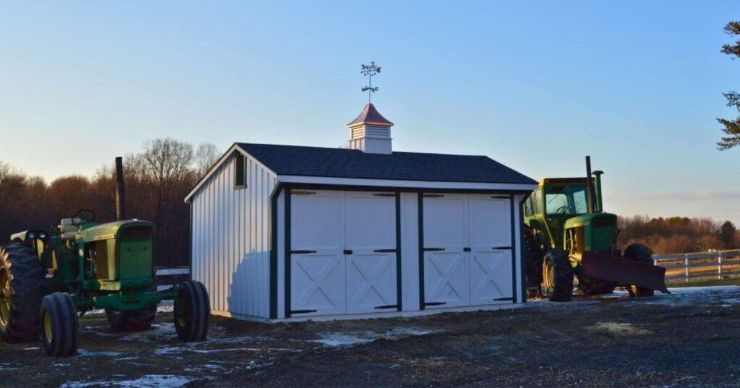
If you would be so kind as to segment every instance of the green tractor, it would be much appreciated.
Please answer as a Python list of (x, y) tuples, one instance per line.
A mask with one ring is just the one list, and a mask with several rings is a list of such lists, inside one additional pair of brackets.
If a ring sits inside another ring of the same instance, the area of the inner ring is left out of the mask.
[(121, 158), (116, 158), (117, 181), (116, 214), (119, 221), (101, 224), (95, 223), (95, 215), (90, 211), (82, 210), (70, 218), (62, 219), (57, 234), (52, 235), (42, 230), (29, 230), (11, 235), (10, 243), (0, 248), (0, 333), (8, 342), (42, 341), (47, 354), (51, 356), (65, 356), (77, 354), (79, 318), (86, 312), (95, 309), (104, 309), (111, 327), (117, 331), (149, 329), (154, 319), (158, 304), (165, 300), (174, 300), (174, 324), (178, 338), (187, 341), (202, 341), (206, 339), (210, 310), (208, 294), (203, 284), (195, 281), (187, 281), (162, 291), (157, 291), (154, 276), (152, 249), (154, 226), (151, 222), (133, 219), (125, 221), (125, 193)]
[(587, 172), (586, 177), (566, 178), (546, 178), (540, 181), (537, 189), (529, 196), (524, 205), (524, 233), (526, 261), (526, 277), (529, 296), (540, 295), (552, 301), (569, 301), (572, 297), (574, 276), (577, 280), (577, 285), (583, 294), (592, 295), (611, 293), (618, 286), (626, 287), (632, 297), (652, 296), (655, 290), (668, 293), (665, 283), (665, 269), (653, 264), (652, 251), (644, 244), (630, 244), (621, 253), (617, 248), (616, 243), (618, 232), (616, 215), (604, 212), (601, 181), (602, 170), (591, 172), (590, 157), (586, 157)]

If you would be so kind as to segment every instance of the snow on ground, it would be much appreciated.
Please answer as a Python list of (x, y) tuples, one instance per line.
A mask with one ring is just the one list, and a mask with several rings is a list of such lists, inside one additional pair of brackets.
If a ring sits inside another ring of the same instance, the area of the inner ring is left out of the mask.
[(649, 334), (653, 333), (649, 330), (636, 327), (629, 323), (607, 322), (597, 322), (590, 330), (597, 331), (606, 332), (611, 334), (622, 335), (635, 335)]
[(193, 379), (181, 376), (171, 375), (146, 375), (140, 378), (131, 380), (109, 381), (69, 382), (61, 385), (61, 388), (71, 388), (97, 386), (112, 386), (130, 388), (180, 387), (194, 380)]
[(699, 304), (711, 304), (732, 305), (740, 303), (740, 286), (708, 286), (706, 287), (683, 287), (669, 288), (670, 294), (664, 294), (657, 291), (654, 297), (641, 300), (641, 302), (647, 304), (673, 306), (683, 306)]
[(83, 349), (78, 349), (78, 355), (82, 357), (98, 357), (102, 356), (107, 357), (114, 357), (119, 356), (123, 353), (111, 351), (90, 351)]
[(320, 339), (309, 340), (309, 342), (318, 343), (327, 347), (348, 347), (373, 342), (380, 339), (395, 341), (401, 339), (416, 336), (438, 333), (438, 331), (412, 327), (397, 327), (382, 333), (378, 333), (370, 331), (362, 332), (353, 332), (345, 333), (337, 332), (324, 334)]
[(135, 332), (132, 333), (120, 338), (121, 341), (155, 342), (159, 342), (164, 339), (171, 338), (176, 335), (174, 323), (164, 322), (166, 323), (159, 323), (153, 324), (150, 330)]

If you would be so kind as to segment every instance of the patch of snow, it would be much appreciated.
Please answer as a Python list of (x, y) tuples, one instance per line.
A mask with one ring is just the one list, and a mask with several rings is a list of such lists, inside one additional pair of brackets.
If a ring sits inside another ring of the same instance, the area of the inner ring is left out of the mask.
[(111, 351), (101, 351), (97, 352), (93, 351), (89, 351), (84, 349), (78, 349), (78, 355), (82, 357), (96, 357), (101, 356), (114, 357), (119, 356), (123, 353)]
[(132, 380), (110, 381), (69, 382), (61, 385), (61, 388), (71, 388), (97, 386), (113, 386), (129, 388), (181, 387), (194, 380), (193, 379), (181, 376), (171, 375), (146, 375), (140, 378)]
[(51, 366), (54, 367), (60, 367), (58, 368), (67, 367), (71, 365), (67, 363), (52, 363)]
[(438, 331), (412, 327), (397, 327), (380, 334), (370, 331), (365, 332), (341, 333), (338, 332), (325, 334), (320, 339), (310, 340), (308, 341), (318, 343), (328, 347), (348, 347), (372, 342), (381, 339), (394, 341), (414, 336), (421, 336), (440, 332)]
[(348, 334), (336, 333), (325, 334), (321, 339), (311, 340), (309, 341), (321, 344), (328, 347), (339, 347), (352, 346), (371, 342), (375, 341), (378, 337), (372, 336), (360, 337)]
[(164, 338), (172, 338), (175, 334), (174, 323), (168, 322), (160, 323), (153, 324), (150, 330), (134, 332), (120, 338), (121, 341), (155, 342), (160, 342)]
[(590, 329), (597, 331), (604, 331), (612, 334), (621, 335), (636, 335), (651, 334), (653, 333), (649, 330), (636, 327), (629, 323), (607, 322), (599, 322)]
[(27, 347), (25, 348), (22, 349), (28, 351), (33, 350), (38, 350), (41, 348), (39, 347)]

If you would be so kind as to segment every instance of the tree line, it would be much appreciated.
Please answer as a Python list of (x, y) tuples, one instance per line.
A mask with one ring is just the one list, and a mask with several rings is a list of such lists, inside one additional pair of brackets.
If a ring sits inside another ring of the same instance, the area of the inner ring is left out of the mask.
[[(186, 265), (189, 261), (190, 234), (189, 229), (189, 206), (182, 201), (198, 180), (221, 155), (213, 144), (202, 144), (196, 147), (188, 143), (169, 138), (146, 141), (141, 152), (128, 154), (124, 158), (124, 178), (126, 186), (127, 217), (153, 221), (156, 226), (154, 242), (155, 266)], [(35, 229), (53, 231), (62, 218), (72, 217), (79, 209), (89, 209), (95, 213), (98, 222), (109, 222), (115, 220), (115, 174), (112, 155), (111, 163), (103, 165), (92, 177), (74, 176), (59, 177), (48, 183), (39, 177), (30, 177), (7, 163), (0, 162), (0, 243), (7, 242), (11, 234), (22, 230)]]
[(636, 216), (634, 217), (620, 217), (618, 223), (620, 231), (618, 238), (618, 245), (624, 247), (634, 242), (639, 242), (647, 245), (656, 253), (672, 253), (699, 252), (714, 249), (735, 249), (740, 247), (740, 233), (731, 221), (717, 222), (707, 218), (689, 218), (685, 217), (651, 218), (644, 216)]

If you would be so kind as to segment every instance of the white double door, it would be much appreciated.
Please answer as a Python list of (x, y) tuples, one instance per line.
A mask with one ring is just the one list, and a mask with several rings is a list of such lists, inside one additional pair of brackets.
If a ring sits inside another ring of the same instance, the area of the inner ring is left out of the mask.
[(397, 306), (396, 202), (394, 193), (327, 191), (296, 191), (291, 194), (290, 280), (291, 314), (298, 316), (366, 313), (396, 310)]
[(510, 304), (513, 296), (512, 237), (511, 201), (508, 197), (500, 198), (488, 195), (447, 194), (443, 195), (428, 194), (423, 196), (423, 240), (424, 300), (425, 308), (437, 308), (484, 305), (506, 302)]

